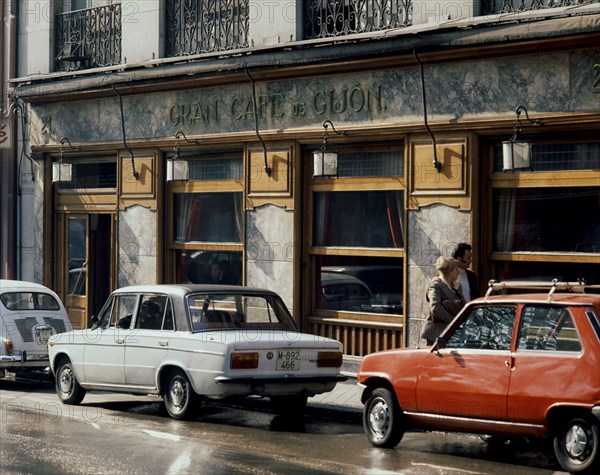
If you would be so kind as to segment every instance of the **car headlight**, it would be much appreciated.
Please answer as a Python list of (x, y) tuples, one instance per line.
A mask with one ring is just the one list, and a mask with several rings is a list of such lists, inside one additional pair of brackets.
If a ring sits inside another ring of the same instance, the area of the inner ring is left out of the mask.
[(252, 369), (258, 367), (258, 361), (259, 357), (258, 353), (254, 352), (255, 353), (231, 353), (230, 369)]
[(318, 354), (317, 367), (341, 367), (343, 360), (343, 356), (342, 352), (334, 351), (336, 352), (319, 352)]

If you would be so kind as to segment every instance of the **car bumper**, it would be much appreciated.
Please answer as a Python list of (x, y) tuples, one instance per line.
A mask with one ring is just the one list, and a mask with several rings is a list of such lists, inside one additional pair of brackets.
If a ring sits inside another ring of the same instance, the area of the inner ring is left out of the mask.
[(335, 376), (289, 377), (237, 377), (219, 376), (214, 378), (216, 383), (223, 384), (249, 384), (253, 385), (262, 384), (311, 384), (315, 383), (320, 384), (346, 381), (348, 377), (341, 375)]
[(34, 355), (32, 356), (25, 353), (18, 355), (4, 355), (0, 356), (0, 367), (4, 368), (17, 367), (45, 367), (49, 365), (49, 359), (48, 355)]

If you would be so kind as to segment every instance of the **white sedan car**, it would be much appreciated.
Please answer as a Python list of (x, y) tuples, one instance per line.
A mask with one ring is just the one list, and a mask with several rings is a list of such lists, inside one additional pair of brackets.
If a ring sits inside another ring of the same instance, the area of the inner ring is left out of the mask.
[(56, 378), (56, 391), (64, 404), (80, 404), (87, 390), (99, 390), (163, 396), (168, 413), (175, 419), (192, 418), (198, 410), (202, 398), (219, 399), (234, 396), (259, 395), (269, 397), (276, 412), (280, 414), (303, 415), (308, 397), (333, 390), (337, 382), (346, 379), (339, 373), (342, 362), (342, 344), (336, 340), (300, 333), (281, 298), (274, 292), (243, 287), (183, 284), (124, 287), (113, 292), (97, 317), (92, 317), (93, 328), (52, 336), (49, 342), (51, 368)]

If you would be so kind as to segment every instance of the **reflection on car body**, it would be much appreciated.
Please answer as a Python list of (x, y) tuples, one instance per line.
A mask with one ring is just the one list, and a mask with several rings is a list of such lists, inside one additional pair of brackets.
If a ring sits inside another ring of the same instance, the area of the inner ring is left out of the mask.
[[(370, 265), (350, 265), (348, 266), (323, 266), (321, 270), (322, 279), (324, 279), (323, 274), (327, 274), (325, 280), (333, 280), (332, 274), (345, 276), (349, 279), (355, 279), (360, 286), (366, 286), (370, 295), (370, 300), (367, 304), (363, 303), (360, 309), (354, 308), (357, 310), (379, 313), (398, 314), (402, 314), (403, 308), (403, 270), (401, 266)], [(325, 287), (325, 282), (321, 284)], [(343, 309), (350, 310), (348, 307)]]
[[(431, 348), (404, 349), (370, 354), (364, 358), (357, 380), (365, 388), (363, 394), (365, 431), (370, 442), (377, 447), (393, 447), (399, 443), (407, 427), (488, 434), (498, 437), (536, 437), (553, 439), (556, 458), (565, 470), (575, 473), (599, 473), (600, 455), (600, 296), (554, 292), (560, 290), (586, 292), (594, 289), (584, 284), (554, 282), (550, 284), (516, 282), (491, 285), (491, 291), (531, 287), (538, 289), (536, 294), (488, 295), (467, 304)], [(540, 295), (539, 288), (550, 289), (549, 293)]]
[(75, 331), (51, 338), (49, 343), (51, 367), (56, 377), (56, 388), (60, 399), (67, 404), (79, 404), (88, 390), (104, 390), (142, 394), (155, 394), (163, 396), (167, 410), (173, 418), (189, 418), (197, 412), (201, 398), (220, 399), (228, 397), (256, 395), (269, 397), (276, 411), (283, 414), (302, 415), (308, 397), (333, 390), (338, 381), (346, 379), (339, 374), (342, 361), (342, 344), (336, 340), (300, 333), (281, 298), (274, 292), (243, 287), (182, 284), (125, 287), (112, 293), (98, 316), (92, 319), (93, 329)]

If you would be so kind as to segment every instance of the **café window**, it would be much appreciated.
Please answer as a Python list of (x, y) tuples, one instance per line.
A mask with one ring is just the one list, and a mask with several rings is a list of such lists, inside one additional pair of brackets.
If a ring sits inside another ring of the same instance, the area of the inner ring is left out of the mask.
[(170, 185), (170, 202), (172, 217), (170, 235), (173, 273), (175, 283), (231, 284), (240, 285), (244, 282), (242, 276), (244, 223), (243, 202), (243, 169), (242, 152), (217, 155), (198, 155), (190, 154), (183, 156), (189, 163), (189, 181), (184, 183), (174, 182)]
[(310, 217), (312, 231), (310, 251), (313, 265), (313, 308), (316, 313), (325, 315), (335, 312), (341, 314), (358, 313), (369, 313), (399, 315), (403, 314), (404, 218), (404, 159), (402, 146), (348, 146), (338, 151), (338, 178), (314, 178), (311, 183), (312, 212)]
[(600, 181), (598, 177), (600, 166), (600, 142), (566, 143), (534, 143), (532, 147), (531, 169), (505, 173), (501, 171), (501, 150), (499, 146), (494, 146), (490, 196), (489, 246), (492, 263), (492, 278), (504, 280), (569, 280), (585, 279), (587, 283), (599, 284), (600, 268)]

